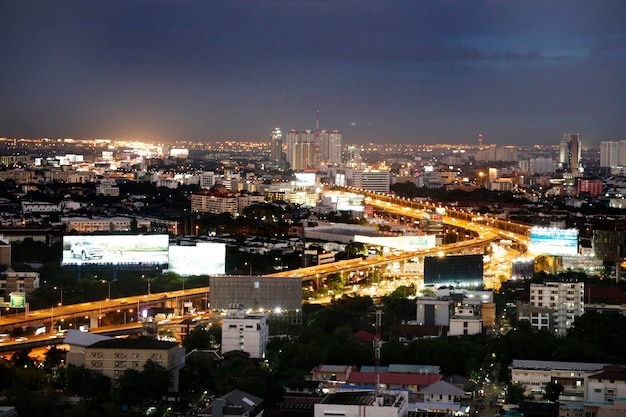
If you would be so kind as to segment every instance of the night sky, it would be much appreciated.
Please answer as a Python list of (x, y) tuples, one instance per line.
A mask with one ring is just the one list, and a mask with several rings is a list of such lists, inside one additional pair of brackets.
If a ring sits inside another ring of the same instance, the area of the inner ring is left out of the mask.
[(557, 144), (564, 133), (580, 133), (584, 145), (596, 145), (603, 140), (626, 140), (626, 0), (452, 0), (352, 0), (342, 1), (320, 0), (101, 0), (52, 1), (0, 0), (0, 137), (100, 138), (150, 140), (268, 140), (272, 128), (315, 129), (316, 110), (320, 111), (320, 128), (342, 130), (344, 143), (476, 143), (480, 132), (486, 144)]

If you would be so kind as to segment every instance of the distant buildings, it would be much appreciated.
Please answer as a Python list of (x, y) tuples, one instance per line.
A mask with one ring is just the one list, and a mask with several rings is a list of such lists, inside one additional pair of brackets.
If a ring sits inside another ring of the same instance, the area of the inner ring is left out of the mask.
[[(298, 132), (295, 128), (288, 131), (284, 145), (286, 152), (286, 160), (289, 165), (294, 171), (298, 171), (311, 168), (326, 170), (327, 166), (337, 166), (341, 164), (342, 160), (342, 135), (340, 131), (336, 130), (329, 131), (325, 130), (305, 130)], [(277, 132), (275, 129), (272, 135), (272, 145), (274, 142)], [(276, 161), (273, 155), (271, 160)]]

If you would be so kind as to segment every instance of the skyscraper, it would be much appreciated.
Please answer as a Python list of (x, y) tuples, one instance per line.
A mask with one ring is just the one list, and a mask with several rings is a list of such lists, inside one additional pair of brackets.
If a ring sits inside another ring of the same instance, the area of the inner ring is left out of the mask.
[(318, 142), (319, 152), (320, 158), (320, 162), (328, 165), (329, 166), (338, 166), (341, 164), (342, 136), (338, 130), (334, 130), (330, 132), (323, 130), (319, 133)]
[(564, 134), (560, 144), (559, 163), (562, 169), (567, 170), (570, 172), (575, 173), (579, 172), (582, 168), (581, 163), (581, 144), (579, 134)]
[[(607, 168), (611, 168), (619, 166), (619, 156), (620, 142), (606, 141), (602, 141), (600, 144), (600, 167)], [(626, 145), (626, 143), (623, 144)]]
[(283, 142), (282, 137), (282, 133), (279, 127), (277, 127), (272, 131), (271, 138), (271, 156), (272, 164), (276, 167), (282, 167), (284, 162)]

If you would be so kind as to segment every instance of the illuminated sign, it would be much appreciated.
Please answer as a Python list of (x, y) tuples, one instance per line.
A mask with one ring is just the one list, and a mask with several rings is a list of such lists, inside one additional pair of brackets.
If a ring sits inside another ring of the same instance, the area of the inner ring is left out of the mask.
[(316, 184), (316, 173), (314, 172), (298, 172), (300, 173), (295, 173), (296, 181), (295, 185), (301, 187), (308, 187), (315, 186)]
[(547, 228), (533, 227), (530, 232), (530, 239), (529, 250), (531, 253), (557, 256), (562, 256), (577, 255), (578, 251), (578, 229), (565, 229)]
[(225, 274), (225, 267), (226, 247), (224, 243), (203, 242), (199, 242), (194, 246), (170, 246), (169, 251), (169, 256), (168, 271), (182, 276), (199, 275), (221, 275)]
[(160, 235), (117, 235), (63, 236), (63, 252), (62, 265), (102, 264), (111, 265), (166, 265), (168, 261), (169, 236), (161, 233)]

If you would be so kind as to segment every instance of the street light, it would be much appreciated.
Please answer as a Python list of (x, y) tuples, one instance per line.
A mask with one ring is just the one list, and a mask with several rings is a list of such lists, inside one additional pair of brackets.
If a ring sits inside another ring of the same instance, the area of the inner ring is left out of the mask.
[(101, 283), (107, 283), (108, 285), (108, 295), (107, 300), (110, 300), (111, 298), (111, 281), (105, 280), (101, 280)]
[[(147, 285), (148, 295), (151, 295), (151, 286), (150, 277), (147, 277)], [(145, 275), (142, 274), (142, 279), (145, 278)]]
[(56, 287), (55, 285), (54, 290), (59, 290), (60, 292), (60, 301), (58, 305), (60, 306), (63, 305), (63, 289), (60, 287)]

